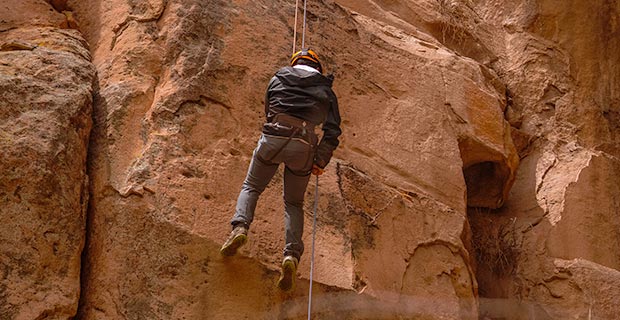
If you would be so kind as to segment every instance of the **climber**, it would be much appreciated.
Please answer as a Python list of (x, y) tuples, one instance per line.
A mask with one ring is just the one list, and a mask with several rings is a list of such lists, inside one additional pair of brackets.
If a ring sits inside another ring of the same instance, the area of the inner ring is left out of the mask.
[[(302, 239), (304, 220), (303, 204), (305, 192), (311, 173), (318, 176), (322, 174), (339, 142), (338, 138), (341, 133), (337, 98), (332, 90), (333, 75), (324, 76), (321, 63), (317, 54), (309, 49), (304, 49), (292, 55), (289, 66), (281, 68), (271, 80), (266, 91), (265, 104), (266, 122), (263, 126), (262, 133), (252, 157), (247, 174), (237, 201), (236, 210), (231, 221), (233, 230), (219, 252), (225, 256), (233, 256), (241, 246), (246, 243), (248, 230), (253, 220), (258, 198), (272, 178), (281, 163), (285, 164), (283, 187), (284, 191), (285, 217), (285, 243), (281, 274), (277, 286), (285, 292), (293, 288), (296, 275), (297, 266), (304, 249)], [(322, 124), (323, 135), (319, 144), (314, 128)]]

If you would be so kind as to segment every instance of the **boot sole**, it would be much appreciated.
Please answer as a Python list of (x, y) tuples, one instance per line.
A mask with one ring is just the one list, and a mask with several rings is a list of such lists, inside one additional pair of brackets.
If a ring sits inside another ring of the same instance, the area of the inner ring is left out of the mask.
[(240, 234), (235, 237), (228, 246), (223, 246), (220, 251), (220, 253), (224, 256), (234, 256), (237, 252), (237, 250), (247, 242), (247, 236), (243, 234)]
[(294, 279), (295, 269), (294, 262), (289, 260), (284, 262), (282, 266), (282, 272), (280, 277), (278, 281), (278, 287), (283, 291), (287, 292), (292, 290), (294, 286)]

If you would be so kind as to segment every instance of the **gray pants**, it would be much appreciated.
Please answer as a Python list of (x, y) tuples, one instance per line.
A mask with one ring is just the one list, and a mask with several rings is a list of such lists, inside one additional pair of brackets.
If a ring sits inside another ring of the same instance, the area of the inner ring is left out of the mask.
[(309, 181), (314, 155), (314, 148), (308, 143), (299, 139), (292, 139), (287, 143), (288, 138), (262, 134), (253, 155), (247, 174), (237, 201), (236, 210), (231, 222), (233, 226), (239, 223), (245, 224), (248, 228), (253, 221), (255, 208), (259, 197), (270, 181), (281, 163), (285, 163), (284, 181), (285, 227), (285, 241), (284, 256), (292, 255), (299, 260), (305, 248), (302, 241), (304, 218), (303, 204), (306, 188)]

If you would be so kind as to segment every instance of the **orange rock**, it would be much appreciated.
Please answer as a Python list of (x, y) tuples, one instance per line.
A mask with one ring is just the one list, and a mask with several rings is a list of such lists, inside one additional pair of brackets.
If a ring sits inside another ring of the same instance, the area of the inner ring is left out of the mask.
[[(320, 183), (313, 312), (320, 319), (373, 319), (590, 318), (613, 319), (620, 311), (613, 298), (620, 294), (618, 190), (618, 83), (618, 8), (609, 1), (393, 1), (337, 0), (309, 2), (307, 43), (322, 56), (327, 72), (334, 72), (343, 122), (342, 142)], [(259, 1), (50, 1), (58, 13), (45, 2), (8, 0), (0, 14), (0, 42), (5, 50), (0, 55), (1, 94), (9, 96), (0, 112), (0, 143), (10, 156), (0, 159), (0, 172), (17, 171), (0, 179), (0, 197), (11, 214), (1, 216), (2, 257), (10, 257), (10, 267), (0, 268), (0, 300), (6, 295), (11, 318), (58, 317), (88, 319), (230, 319), (306, 319), (312, 192), (307, 192), (306, 253), (300, 260), (298, 290), (285, 296), (275, 288), (282, 251), (282, 174), (278, 173), (261, 198), (247, 244), (239, 257), (224, 260), (217, 251), (230, 229), (228, 222), (263, 120), (264, 89), (273, 73), (288, 61), (292, 39), (294, 3)], [(95, 96), (92, 133), (88, 150), (89, 194), (84, 193), (84, 165), (90, 116), (86, 110), (91, 90)], [(83, 231), (83, 214), (85, 199), (90, 199), (88, 226)], [(34, 209), (27, 224), (14, 216)], [(84, 260), (79, 263), (79, 248), (86, 237)], [(93, 90), (91, 58), (98, 71)]]
[(72, 12), (70, 11), (62, 11), (62, 13), (66, 16), (66, 20), (62, 23), (60, 27), (66, 29), (79, 29), (78, 23), (77, 22), (74, 17)]
[(84, 40), (78, 32), (57, 29), (58, 15), (46, 3), (39, 1), (19, 1), (7, 0), (0, 5), (0, 41), (0, 150), (0, 271), (0, 319), (67, 319), (75, 316), (79, 300), (82, 250), (85, 241), (86, 213), (89, 198), (86, 159), (91, 125), (93, 84), (96, 73)]

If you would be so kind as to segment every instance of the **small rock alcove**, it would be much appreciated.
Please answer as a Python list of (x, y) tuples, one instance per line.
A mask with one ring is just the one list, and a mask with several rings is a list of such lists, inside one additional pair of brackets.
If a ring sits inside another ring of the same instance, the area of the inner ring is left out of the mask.
[(504, 201), (504, 196), (503, 192), (506, 181), (506, 177), (509, 173), (508, 167), (496, 161), (483, 161), (464, 167), (463, 172), (467, 188), (467, 203), (469, 207), (484, 207), (494, 209), (501, 207)]
[(509, 152), (511, 150), (497, 150), (486, 144), (471, 137), (460, 139), (459, 144), (460, 153), (463, 163), (463, 173), (467, 189), (467, 207), (479, 207), (493, 209), (497, 209), (502, 206), (514, 181), (515, 172), (518, 162), (513, 160), (513, 154)]
[[(480, 316), (486, 315), (491, 306), (498, 303), (507, 308), (507, 293), (510, 289), (509, 280), (516, 266), (516, 258), (519, 252), (515, 235), (511, 223), (498, 223), (497, 211), (503, 204), (513, 183), (517, 162), (511, 160), (510, 156), (505, 156), (500, 152), (472, 138), (466, 138), (459, 141), (459, 146), (463, 163), (463, 174), (467, 190), (467, 210), (471, 236), (470, 246), (472, 263), (474, 267), (480, 301)], [(508, 222), (512, 221), (506, 217)]]

